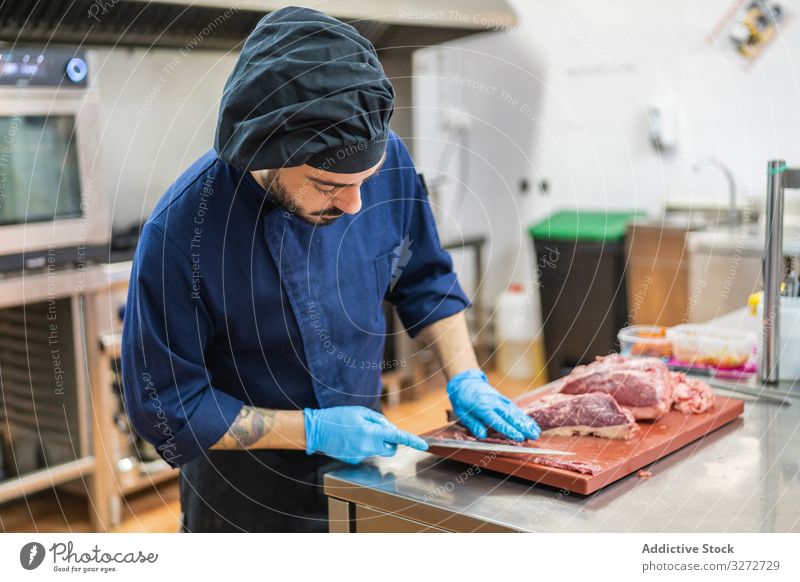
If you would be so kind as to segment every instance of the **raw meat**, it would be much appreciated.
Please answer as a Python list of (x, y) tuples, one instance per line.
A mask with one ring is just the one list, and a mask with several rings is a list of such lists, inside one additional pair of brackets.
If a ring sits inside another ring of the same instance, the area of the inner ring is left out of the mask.
[(577, 367), (565, 378), (560, 391), (565, 394), (580, 394), (598, 392), (611, 394), (620, 406), (628, 408), (636, 419), (654, 419), (661, 416), (673, 407), (684, 414), (701, 413), (713, 408), (715, 397), (710, 387), (703, 381), (688, 377), (684, 374), (671, 372), (663, 361), (655, 358), (628, 358), (617, 355), (600, 357), (592, 364)]
[(628, 408), (636, 419), (654, 419), (660, 417), (669, 410), (672, 404), (672, 384), (668, 367), (664, 362), (656, 358), (628, 358), (616, 355), (598, 357), (596, 361), (588, 365), (576, 367), (564, 380), (560, 392), (566, 394), (580, 394), (599, 392), (610, 394), (620, 406)]
[(592, 435), (605, 438), (628, 440), (638, 429), (634, 417), (628, 410), (621, 408), (611, 395), (600, 392), (579, 395), (555, 394), (547, 395), (525, 407), (525, 412), (535, 420), (542, 430), (542, 434), (555, 436)]
[(684, 414), (701, 413), (705, 412), (714, 406), (715, 396), (709, 385), (702, 381), (697, 379), (688, 377), (684, 374), (679, 372), (671, 372), (670, 374), (673, 386), (673, 407)]

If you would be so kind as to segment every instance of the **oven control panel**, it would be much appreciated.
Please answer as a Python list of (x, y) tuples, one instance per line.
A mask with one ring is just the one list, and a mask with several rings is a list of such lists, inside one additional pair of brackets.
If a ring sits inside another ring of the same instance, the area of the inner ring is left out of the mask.
[(5, 50), (0, 47), (0, 86), (63, 87), (71, 87), (86, 88), (88, 81), (88, 64), (84, 51), (65, 48), (44, 48), (28, 47)]

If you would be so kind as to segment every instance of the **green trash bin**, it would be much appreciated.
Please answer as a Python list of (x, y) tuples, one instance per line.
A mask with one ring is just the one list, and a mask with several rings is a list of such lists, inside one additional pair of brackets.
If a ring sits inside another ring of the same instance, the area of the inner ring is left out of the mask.
[(627, 322), (627, 305), (625, 279), (625, 255), (624, 242), (627, 225), (637, 216), (637, 212), (560, 211), (530, 228), (536, 254), (535, 271), (540, 293), (548, 376), (552, 380), (564, 375), (577, 365), (591, 363), (597, 355), (605, 355), (617, 349), (617, 333)]

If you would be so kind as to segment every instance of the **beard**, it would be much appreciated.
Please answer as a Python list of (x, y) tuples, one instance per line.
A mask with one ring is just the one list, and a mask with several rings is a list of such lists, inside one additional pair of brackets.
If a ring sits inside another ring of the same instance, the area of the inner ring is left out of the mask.
[(288, 189), (281, 181), (276, 170), (267, 170), (265, 174), (265, 186), (268, 190), (277, 206), (309, 225), (321, 227), (330, 225), (345, 213), (336, 207), (328, 209), (309, 213), (304, 212), (300, 204), (303, 194), (292, 194)]

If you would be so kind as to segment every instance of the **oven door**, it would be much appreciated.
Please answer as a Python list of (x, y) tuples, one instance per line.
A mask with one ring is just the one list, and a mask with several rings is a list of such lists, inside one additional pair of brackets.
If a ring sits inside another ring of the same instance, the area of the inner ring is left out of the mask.
[(98, 140), (97, 99), (91, 90), (73, 88), (3, 87), (0, 91), (0, 223), (0, 256), (11, 255), (61, 248), (75, 248), (106, 244), (109, 240), (109, 223), (104, 192), (98, 183)]

